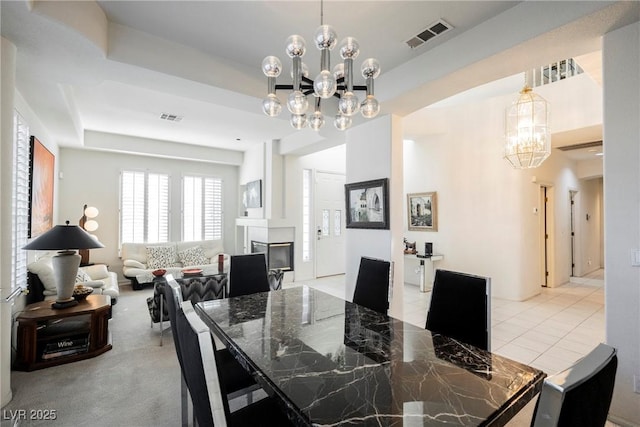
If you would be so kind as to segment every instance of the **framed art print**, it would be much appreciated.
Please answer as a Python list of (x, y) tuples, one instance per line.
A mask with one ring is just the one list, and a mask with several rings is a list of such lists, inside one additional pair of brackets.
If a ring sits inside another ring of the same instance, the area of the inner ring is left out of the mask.
[(347, 217), (346, 228), (387, 229), (389, 229), (388, 182), (388, 178), (348, 184), (345, 184), (345, 193)]
[(415, 193), (407, 194), (408, 229), (416, 231), (437, 231), (437, 196), (436, 192), (426, 192), (422, 193)]

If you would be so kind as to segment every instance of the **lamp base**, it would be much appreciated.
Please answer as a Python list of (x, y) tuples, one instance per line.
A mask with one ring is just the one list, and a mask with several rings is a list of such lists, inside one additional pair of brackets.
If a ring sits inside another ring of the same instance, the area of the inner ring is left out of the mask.
[(57, 301), (51, 304), (52, 309), (62, 309), (72, 307), (77, 305), (78, 301), (72, 298), (70, 301)]

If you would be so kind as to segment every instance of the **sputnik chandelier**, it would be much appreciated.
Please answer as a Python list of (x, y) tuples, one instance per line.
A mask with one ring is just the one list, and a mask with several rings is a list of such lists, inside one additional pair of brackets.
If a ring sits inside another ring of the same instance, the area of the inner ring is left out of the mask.
[[(301, 60), (306, 51), (305, 41), (301, 35), (292, 35), (287, 39), (285, 51), (292, 60), (293, 65), (292, 74), (293, 84), (276, 84), (276, 79), (282, 71), (282, 62), (275, 56), (267, 56), (262, 63), (262, 69), (268, 80), (268, 95), (262, 102), (263, 111), (270, 117), (278, 116), (282, 110), (282, 105), (276, 94), (276, 90), (291, 90), (286, 103), (291, 115), (290, 123), (296, 129), (301, 129), (308, 125), (312, 129), (317, 131), (324, 125), (325, 119), (321, 109), (321, 99), (338, 98), (338, 110), (334, 120), (335, 127), (339, 130), (348, 129), (352, 124), (352, 117), (360, 111), (365, 118), (373, 118), (380, 112), (380, 105), (374, 96), (374, 80), (380, 73), (380, 64), (375, 58), (369, 58), (362, 62), (361, 71), (367, 85), (353, 85), (353, 61), (359, 56), (359, 43), (354, 37), (346, 37), (341, 43), (339, 49), (340, 55), (344, 62), (337, 64), (330, 72), (330, 51), (337, 45), (337, 34), (331, 26), (323, 24), (323, 5), (321, 1), (321, 24), (314, 35), (314, 41), (321, 54), (321, 70), (314, 80), (308, 79), (309, 69)], [(309, 103), (307, 96), (313, 94), (314, 112), (308, 115)], [(361, 102), (353, 91), (366, 91), (366, 98)]]

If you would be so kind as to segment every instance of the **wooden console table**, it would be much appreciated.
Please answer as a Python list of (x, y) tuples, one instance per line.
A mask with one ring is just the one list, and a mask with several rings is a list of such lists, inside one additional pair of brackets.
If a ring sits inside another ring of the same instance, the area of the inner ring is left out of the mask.
[(108, 326), (111, 309), (111, 300), (109, 295), (89, 295), (84, 301), (80, 301), (76, 306), (63, 309), (51, 309), (52, 301), (43, 301), (28, 305), (17, 317), (18, 326), (17, 335), (17, 354), (14, 369), (31, 371), (94, 357), (110, 350), (112, 346)]

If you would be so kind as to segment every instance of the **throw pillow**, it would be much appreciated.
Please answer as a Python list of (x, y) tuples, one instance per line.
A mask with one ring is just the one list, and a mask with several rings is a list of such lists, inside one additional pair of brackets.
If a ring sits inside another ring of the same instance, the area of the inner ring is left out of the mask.
[(173, 266), (176, 261), (176, 255), (175, 246), (147, 246), (147, 268), (152, 269), (164, 268), (168, 267)]
[(204, 252), (201, 246), (195, 246), (186, 249), (182, 251), (178, 252), (178, 256), (183, 266), (193, 266), (209, 264), (209, 260), (205, 257)]
[(77, 283), (88, 282), (92, 280), (90, 276), (85, 272), (83, 270), (79, 269), (77, 273), (76, 279), (75, 282)]

